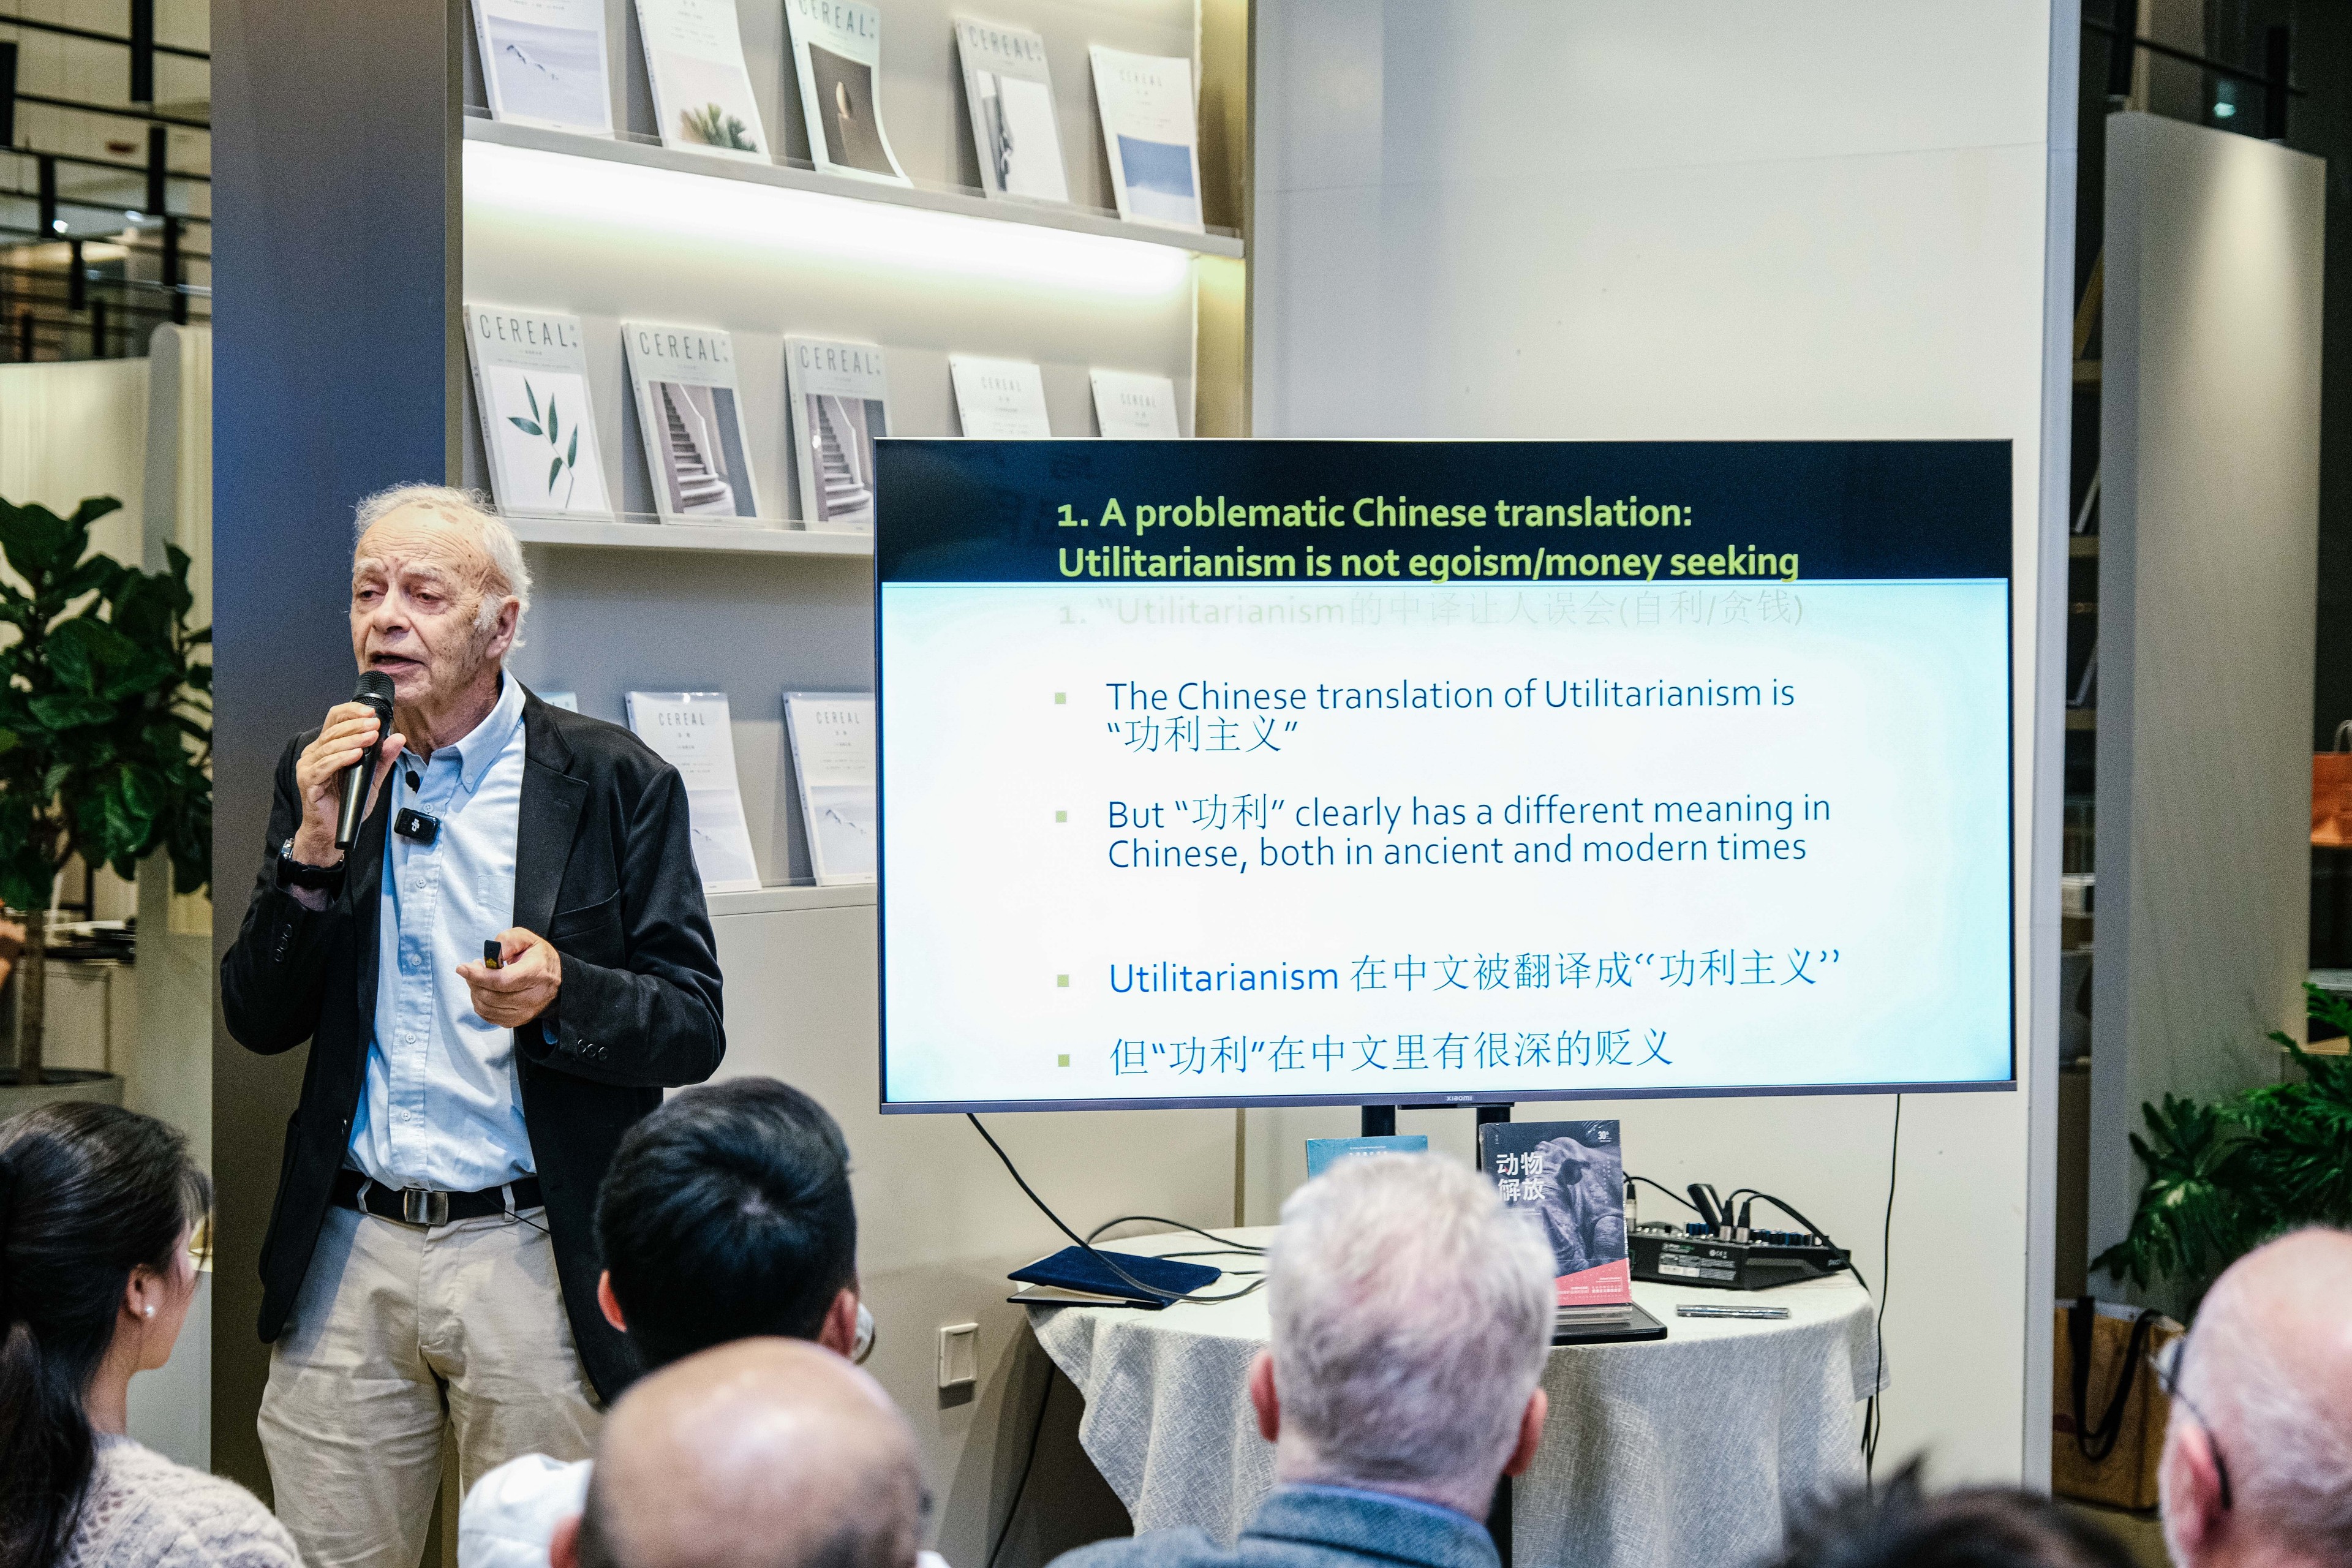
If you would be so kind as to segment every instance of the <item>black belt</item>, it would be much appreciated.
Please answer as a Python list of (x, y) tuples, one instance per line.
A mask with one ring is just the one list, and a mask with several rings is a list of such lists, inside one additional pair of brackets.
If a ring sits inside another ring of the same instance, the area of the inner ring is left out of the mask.
[(462, 1220), (534, 1209), (542, 1206), (541, 1186), (535, 1176), (524, 1176), (505, 1186), (459, 1193), (415, 1188), (394, 1189), (373, 1183), (360, 1172), (348, 1169), (337, 1173), (331, 1201), (394, 1221), (420, 1226), (438, 1226)]

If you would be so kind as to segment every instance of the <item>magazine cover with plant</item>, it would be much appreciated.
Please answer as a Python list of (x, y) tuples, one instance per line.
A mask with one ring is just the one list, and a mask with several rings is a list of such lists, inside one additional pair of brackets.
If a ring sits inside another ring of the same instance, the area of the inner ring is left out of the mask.
[[(2143, 1289), (2163, 1282), (2180, 1288), (2192, 1310), (2226, 1266), (2272, 1237), (2305, 1225), (2352, 1226), (2352, 1058), (2313, 1055), (2282, 1031), (2269, 1037), (2289, 1052), (2304, 1080), (2247, 1089), (2210, 1105), (2168, 1094), (2160, 1105), (2142, 1105), (2147, 1136), (2129, 1139), (2148, 1176), (2126, 1238), (2092, 1260), (2092, 1268)], [(2309, 1016), (2352, 1034), (2352, 1002), (2306, 984)]]
[(131, 879), (140, 861), (159, 851), (169, 854), (176, 891), (195, 892), (209, 886), (212, 824), (210, 666), (199, 653), (210, 642), (210, 629), (189, 627), (188, 556), (171, 546), (169, 570), (152, 574), (89, 550), (89, 526), (121, 505), (112, 498), (94, 498), (64, 518), (44, 507), (0, 501), (0, 548), (15, 580), (0, 580), (0, 624), (14, 630), (0, 647), (0, 900), (26, 926), (19, 1017), (19, 1083), (41, 1082), (47, 922), (56, 876), (74, 856)]

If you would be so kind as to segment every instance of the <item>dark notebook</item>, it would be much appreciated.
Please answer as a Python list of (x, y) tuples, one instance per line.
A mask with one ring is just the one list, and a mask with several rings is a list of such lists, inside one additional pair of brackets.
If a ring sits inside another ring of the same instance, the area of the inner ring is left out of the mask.
[(1204, 1289), (1221, 1276), (1217, 1268), (1186, 1262), (1095, 1249), (1093, 1254), (1074, 1246), (1009, 1273), (1011, 1280), (1113, 1298), (1155, 1309), (1168, 1305), (1168, 1299), (1139, 1289), (1116, 1275), (1099, 1260), (1106, 1258), (1136, 1281), (1176, 1296)]

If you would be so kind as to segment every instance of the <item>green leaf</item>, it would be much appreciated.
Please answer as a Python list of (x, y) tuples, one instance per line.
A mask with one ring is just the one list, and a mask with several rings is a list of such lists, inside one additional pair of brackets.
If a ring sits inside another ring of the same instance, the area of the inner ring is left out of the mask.
[(68, 693), (60, 693), (33, 698), (29, 705), (36, 718), (54, 731), (102, 723), (113, 715), (113, 705), (95, 697)]
[(550, 473), (547, 481), (547, 487), (551, 493), (553, 484), (562, 472), (562, 459), (558, 458), (551, 461)]
[(530, 436), (539, 437), (543, 434), (541, 427), (536, 423), (517, 416), (509, 416), (509, 422)]
[(535, 421), (541, 417), (540, 410), (534, 391), (526, 377), (525, 385), (527, 396), (532, 417)]
[(558, 439), (559, 425), (555, 399), (551, 395), (547, 406), (547, 437), (552, 446)]
[(576, 462), (579, 439), (579, 428), (576, 425), (573, 428), (569, 447), (563, 459), (564, 466), (568, 468)]

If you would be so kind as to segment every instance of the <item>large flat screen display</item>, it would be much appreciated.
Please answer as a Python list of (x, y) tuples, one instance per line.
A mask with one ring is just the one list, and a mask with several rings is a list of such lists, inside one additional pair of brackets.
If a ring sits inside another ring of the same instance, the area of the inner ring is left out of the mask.
[(1641, 1095), (2008, 1086), (2012, 1080), (2011, 458), (2006, 442), (1612, 443), (887, 440), (879, 449), (877, 531), (882, 1104), (893, 1110), (1327, 1102), (1424, 1104)]

